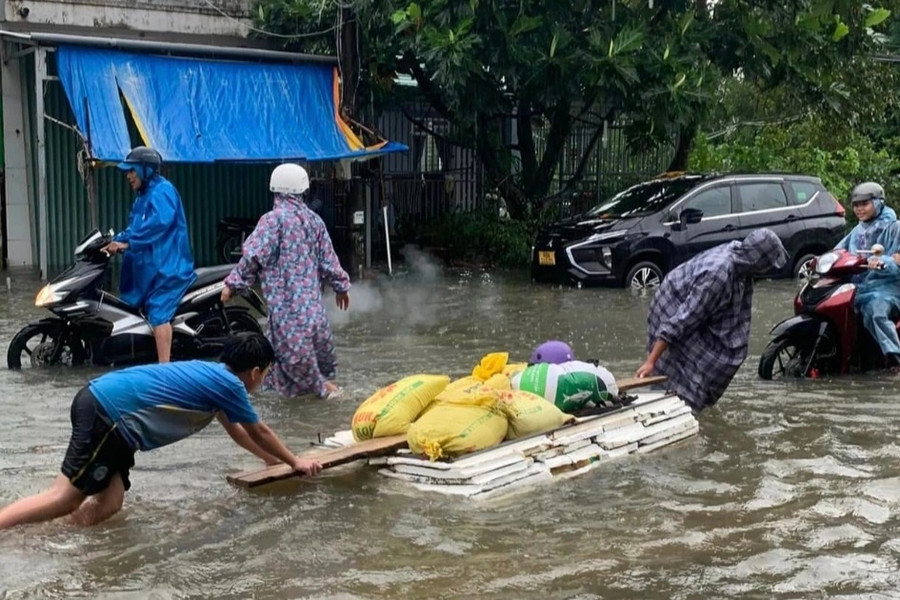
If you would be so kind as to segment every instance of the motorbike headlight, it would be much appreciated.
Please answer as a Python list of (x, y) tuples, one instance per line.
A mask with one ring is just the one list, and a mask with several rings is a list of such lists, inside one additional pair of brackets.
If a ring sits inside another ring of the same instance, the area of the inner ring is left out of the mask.
[(827, 273), (838, 259), (838, 253), (830, 252), (818, 257), (815, 271), (820, 274), (824, 274)]
[(59, 291), (59, 284), (47, 284), (39, 291), (34, 302), (36, 307), (43, 307), (54, 304), (61, 301), (65, 296), (64, 292)]

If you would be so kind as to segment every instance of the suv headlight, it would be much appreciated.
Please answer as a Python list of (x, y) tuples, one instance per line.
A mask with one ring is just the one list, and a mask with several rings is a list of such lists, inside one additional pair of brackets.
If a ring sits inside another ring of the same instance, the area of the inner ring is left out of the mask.
[(601, 249), (601, 255), (603, 263), (610, 267), (612, 266), (612, 248), (609, 246), (603, 246)]
[(838, 259), (838, 254), (832, 252), (824, 254), (818, 258), (815, 271), (819, 274), (823, 274), (827, 273)]

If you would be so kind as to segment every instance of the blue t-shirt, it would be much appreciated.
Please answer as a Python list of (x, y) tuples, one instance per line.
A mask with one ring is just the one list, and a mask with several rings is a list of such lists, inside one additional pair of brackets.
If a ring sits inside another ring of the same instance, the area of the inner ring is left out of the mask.
[(223, 364), (197, 360), (135, 367), (106, 374), (90, 382), (90, 390), (133, 449), (145, 451), (160, 447), (182, 439), (204, 428), (221, 410), (231, 423), (255, 424), (260, 420), (251, 404), (244, 383)]

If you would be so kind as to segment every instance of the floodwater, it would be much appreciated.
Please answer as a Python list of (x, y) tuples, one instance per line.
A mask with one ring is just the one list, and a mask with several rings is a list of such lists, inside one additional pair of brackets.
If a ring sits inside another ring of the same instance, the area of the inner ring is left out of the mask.
[[(581, 476), (495, 499), (470, 501), (420, 493), (367, 469), (343, 469), (308, 482), (286, 482), (261, 491), (241, 491), (226, 484), (224, 474), (256, 465), (258, 461), (233, 444), (217, 424), (180, 443), (138, 456), (124, 510), (105, 524), (83, 530), (52, 522), (0, 532), (0, 598), (378, 598), (648, 599), (727, 598), (897, 598), (900, 594), (900, 463), (898, 382), (887, 376), (772, 383), (756, 379), (756, 364), (771, 326), (790, 311), (793, 282), (758, 282), (750, 356), (720, 403), (702, 415), (700, 436), (649, 455), (623, 458)], [(419, 269), (354, 287), (350, 313), (334, 315), (344, 399), (284, 401), (266, 394), (255, 399), (261, 415), (297, 451), (324, 434), (347, 428), (356, 406), (378, 387), (407, 374), (426, 371), (465, 375), (484, 353), (503, 349), (524, 360), (535, 344), (548, 338), (569, 339), (579, 357), (599, 359), (618, 376), (630, 376), (643, 358), (645, 319), (649, 298), (624, 290), (533, 287), (523, 275)], [(11, 372), (0, 367), (0, 504), (42, 490), (57, 473), (69, 435), (68, 408), (74, 394), (98, 369)], [(0, 350), (24, 322), (43, 315), (31, 305), (38, 280), (14, 275), (11, 293), (0, 288)]]

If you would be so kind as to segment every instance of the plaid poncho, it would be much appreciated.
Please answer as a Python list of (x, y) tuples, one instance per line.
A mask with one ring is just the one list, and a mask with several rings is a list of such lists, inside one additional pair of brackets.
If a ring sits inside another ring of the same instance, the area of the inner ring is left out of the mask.
[(668, 342), (669, 347), (656, 362), (655, 372), (669, 377), (668, 387), (699, 410), (718, 401), (747, 355), (748, 350), (754, 273), (759, 274), (785, 265), (787, 254), (779, 238), (769, 229), (759, 229), (752, 232), (741, 242), (731, 242), (708, 250), (676, 268), (666, 276), (651, 303), (648, 320), (648, 352), (658, 338)]

